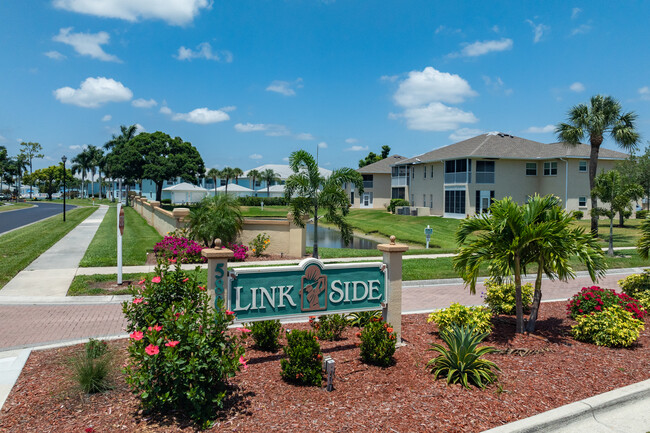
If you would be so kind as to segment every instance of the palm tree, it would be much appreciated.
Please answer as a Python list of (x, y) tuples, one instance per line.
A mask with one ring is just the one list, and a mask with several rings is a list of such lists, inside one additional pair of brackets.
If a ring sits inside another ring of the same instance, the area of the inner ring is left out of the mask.
[(234, 177), (234, 169), (230, 167), (225, 167), (225, 168), (221, 170), (221, 175), (226, 181), (226, 185), (225, 192), (227, 195), (227, 191), (229, 180)]
[(516, 312), (516, 333), (524, 333), (523, 306), (521, 288), (521, 277), (526, 274), (526, 267), (537, 262), (538, 269), (533, 306), (528, 328), (534, 330), (541, 297), (542, 272), (549, 277), (564, 280), (576, 276), (568, 260), (576, 256), (585, 263), (593, 279), (602, 274), (605, 265), (600, 251), (594, 238), (579, 228), (569, 230), (569, 223), (574, 219), (559, 207), (559, 198), (551, 196), (540, 197), (536, 195), (527, 204), (520, 206), (509, 197), (493, 202), (489, 213), (483, 213), (462, 221), (456, 234), (456, 239), (460, 249), (459, 254), (454, 258), (453, 266), (469, 287), (471, 293), (475, 293), (477, 280), (482, 265), (487, 265), (488, 273), (498, 281), (513, 278), (515, 286)]
[[(91, 174), (91, 187), (92, 195), (94, 195), (94, 180), (97, 168), (100, 164), (103, 157), (103, 151), (99, 148), (93, 145), (89, 145), (86, 150), (87, 151), (90, 162), (89, 170)], [(101, 200), (101, 179), (99, 179), (99, 197)]]
[(222, 174), (221, 171), (215, 168), (211, 168), (207, 173), (207, 176), (213, 179), (214, 185), (214, 189), (215, 197), (217, 194), (217, 178), (221, 178)]
[(85, 188), (85, 179), (87, 171), (91, 168), (92, 160), (91, 155), (87, 151), (87, 149), (85, 149), (75, 156), (72, 160), (72, 170), (73, 174), (81, 173), (82, 179), (82, 191), (81, 198), (84, 198)]
[(345, 218), (349, 212), (349, 200), (341, 185), (347, 182), (353, 183), (363, 194), (363, 181), (361, 175), (356, 171), (350, 168), (341, 168), (333, 171), (330, 177), (324, 178), (320, 173), (318, 165), (312, 155), (303, 150), (292, 152), (289, 158), (289, 165), (294, 173), (287, 179), (285, 187), (285, 196), (290, 201), (290, 205), (293, 215), (294, 223), (300, 227), (305, 227), (304, 217), (314, 216), (314, 236), (313, 257), (318, 258), (318, 244), (317, 240), (319, 211), (321, 207), (325, 212), (324, 219), (337, 226), (341, 232), (344, 243), (348, 245), (352, 238), (352, 230)]
[(29, 166), (31, 183), (30, 187), (30, 200), (33, 195), (33, 169), (33, 158), (42, 158), (45, 156), (39, 151), (42, 151), (42, 144), (35, 142), (20, 142), (21, 149), (20, 154), (23, 155)]
[[(568, 123), (561, 123), (555, 128), (558, 139), (564, 142), (569, 146), (576, 146), (588, 136), (591, 148), (589, 168), (589, 177), (590, 191), (594, 188), (600, 147), (604, 139), (604, 135), (608, 133), (617, 145), (627, 151), (636, 149), (639, 139), (639, 135), (634, 126), (637, 116), (634, 112), (621, 113), (622, 108), (619, 102), (608, 96), (596, 95), (591, 98), (590, 105), (578, 104), (570, 109), (568, 115)], [(592, 195), (591, 200), (592, 213), (591, 218), (591, 231), (596, 237), (598, 234), (598, 216), (595, 211), (597, 204), (597, 198)]]
[(243, 171), (240, 168), (236, 167), (231, 170), (233, 170), (232, 174), (235, 179), (235, 183), (238, 184), (238, 177), (243, 175)]
[(637, 245), (639, 256), (646, 260), (648, 259), (650, 251), (650, 217), (645, 219), (642, 223), (640, 227), (641, 232), (641, 236), (639, 240)]
[(267, 192), (267, 197), (270, 197), (270, 189), (271, 183), (279, 181), (280, 179), (279, 175), (272, 169), (264, 169), (260, 174), (260, 180), (266, 182)]
[(237, 198), (226, 194), (221, 194), (214, 197), (206, 197), (196, 207), (191, 209), (189, 217), (189, 229), (191, 234), (194, 239), (200, 241), (206, 246), (210, 248), (215, 248), (215, 238), (220, 238), (225, 245), (236, 240), (243, 227), (243, 219)]
[(122, 125), (120, 126), (121, 134), (117, 135), (113, 134), (111, 140), (110, 140), (104, 144), (104, 149), (110, 150), (120, 143), (125, 143), (129, 141), (136, 136), (137, 128), (137, 124), (129, 126)]
[(252, 169), (247, 172), (247, 176), (250, 180), (250, 187), (254, 192), (255, 190), (255, 180), (261, 178), (261, 174), (258, 170), (254, 169)]
[(4, 178), (8, 163), (9, 163), (8, 154), (7, 150), (5, 146), (0, 146), (0, 194), (2, 194), (3, 178)]

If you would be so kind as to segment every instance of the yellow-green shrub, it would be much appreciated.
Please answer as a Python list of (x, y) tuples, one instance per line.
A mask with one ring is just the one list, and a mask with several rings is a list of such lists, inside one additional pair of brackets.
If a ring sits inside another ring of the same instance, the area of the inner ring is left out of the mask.
[(576, 317), (577, 324), (572, 327), (573, 336), (578, 340), (593, 343), (600, 346), (617, 347), (627, 347), (633, 344), (639, 337), (640, 331), (644, 329), (644, 325), (642, 321), (634, 318), (632, 314), (618, 305), (613, 305), (600, 312)]
[(454, 303), (448, 308), (435, 311), (429, 314), (427, 321), (436, 323), (440, 332), (454, 325), (461, 327), (474, 327), (478, 333), (483, 333), (490, 332), (492, 328), (491, 317), (491, 311), (486, 307), (479, 306), (473, 307), (464, 306), (458, 303)]
[[(484, 300), (488, 307), (492, 310), (493, 314), (504, 314), (508, 315), (515, 314), (516, 305), (515, 296), (515, 287), (514, 283), (509, 283), (499, 284), (492, 280), (487, 280), (484, 284), (485, 289), (484, 296)], [(530, 308), (532, 301), (534, 289), (531, 283), (527, 283), (522, 286), (522, 303), (525, 310)]]
[(646, 310), (650, 310), (650, 269), (646, 269), (642, 274), (637, 274), (631, 275), (622, 280), (619, 280), (618, 283), (624, 293), (637, 300), (641, 303)]

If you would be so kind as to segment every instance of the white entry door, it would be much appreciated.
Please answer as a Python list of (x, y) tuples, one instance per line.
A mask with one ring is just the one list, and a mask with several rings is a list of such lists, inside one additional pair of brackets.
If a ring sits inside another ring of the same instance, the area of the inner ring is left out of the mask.
[(361, 207), (364, 208), (368, 208), (372, 207), (372, 199), (371, 194), (373, 193), (364, 193), (361, 199)]
[(481, 190), (479, 193), (479, 206), (478, 213), (487, 212), (491, 204), (491, 191), (489, 190)]

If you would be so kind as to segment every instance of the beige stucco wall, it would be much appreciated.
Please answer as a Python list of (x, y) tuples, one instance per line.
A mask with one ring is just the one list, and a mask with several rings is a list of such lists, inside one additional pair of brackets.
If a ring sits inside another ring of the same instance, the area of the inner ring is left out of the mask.
[[(440, 162), (421, 164), (410, 167), (416, 174), (410, 179), (411, 185), (408, 191), (407, 200), (411, 201), (411, 194), (414, 194), (415, 207), (423, 207), (424, 202), (423, 195), (426, 195), (426, 207), (430, 209), (430, 215), (442, 215), (444, 210), (444, 164)], [(433, 178), (431, 175), (431, 168), (433, 165)], [(424, 177), (424, 169), (426, 169), (427, 177)], [(431, 198), (433, 198), (433, 206), (430, 205)]]
[[(391, 197), (391, 174), (373, 174), (373, 188), (364, 188), (364, 193), (373, 193), (373, 202), (371, 207), (361, 209), (386, 209), (390, 203)], [(354, 192), (354, 203), (352, 204), (352, 208), (361, 208), (361, 197), (357, 188)], [(350, 197), (351, 187), (348, 183), (346, 186), (346, 193), (347, 197)]]

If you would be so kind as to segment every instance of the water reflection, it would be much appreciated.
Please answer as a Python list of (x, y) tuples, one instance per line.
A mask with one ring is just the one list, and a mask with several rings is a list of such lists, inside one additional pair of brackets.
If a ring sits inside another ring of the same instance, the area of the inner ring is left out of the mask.
[[(318, 246), (324, 248), (342, 248), (365, 249), (376, 249), (378, 243), (374, 241), (357, 237), (353, 237), (352, 242), (347, 246), (344, 245), (340, 232), (334, 229), (324, 227), (319, 224), (318, 233)], [(308, 223), (306, 226), (306, 245), (309, 247), (313, 247), (314, 233), (314, 227), (312, 223)]]

